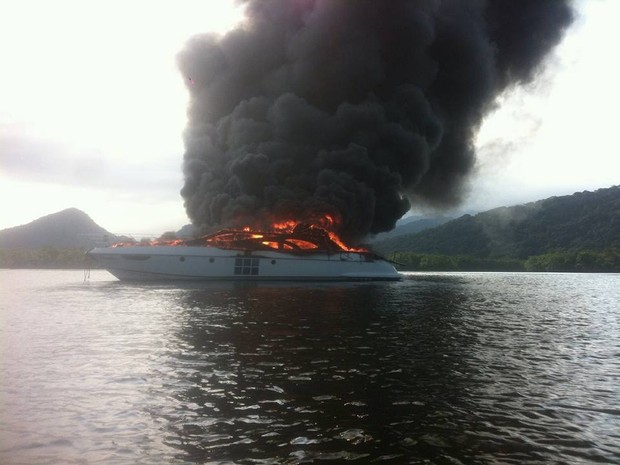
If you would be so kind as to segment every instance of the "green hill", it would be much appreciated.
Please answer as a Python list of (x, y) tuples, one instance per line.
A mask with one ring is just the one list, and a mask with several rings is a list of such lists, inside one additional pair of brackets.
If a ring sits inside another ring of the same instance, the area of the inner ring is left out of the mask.
[(15, 249), (52, 247), (65, 248), (91, 248), (95, 246), (117, 241), (117, 237), (98, 225), (84, 212), (75, 208), (69, 208), (59, 212), (44, 216), (24, 225), (6, 229), (0, 231), (0, 248)]
[(75, 208), (70, 208), (37, 219), (27, 224), (0, 231), (0, 268), (76, 268), (95, 267), (94, 263), (85, 261), (84, 252), (90, 248), (116, 242), (119, 238), (98, 225), (84, 212)]
[(497, 208), (473, 216), (466, 215), (437, 227), (415, 234), (405, 235), (375, 243), (372, 248), (389, 257), (396, 252), (453, 256), (461, 255), (488, 259), (504, 257), (522, 260), (546, 254), (565, 252), (599, 252), (620, 249), (620, 185), (591, 192), (582, 192), (567, 196), (554, 197), (518, 206)]

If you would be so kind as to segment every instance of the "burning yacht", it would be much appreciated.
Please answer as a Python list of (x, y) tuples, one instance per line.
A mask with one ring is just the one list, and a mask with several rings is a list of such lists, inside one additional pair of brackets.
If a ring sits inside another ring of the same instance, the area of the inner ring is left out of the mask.
[(86, 253), (97, 260), (103, 267), (120, 280), (338, 280), (342, 281), (361, 280), (400, 280), (401, 276), (389, 261), (365, 249), (347, 247), (335, 234), (316, 226), (283, 222), (268, 231), (256, 231), (249, 228), (237, 229), (226, 229), (199, 239), (149, 243), (145, 245), (133, 243), (119, 243), (110, 247), (93, 249)]

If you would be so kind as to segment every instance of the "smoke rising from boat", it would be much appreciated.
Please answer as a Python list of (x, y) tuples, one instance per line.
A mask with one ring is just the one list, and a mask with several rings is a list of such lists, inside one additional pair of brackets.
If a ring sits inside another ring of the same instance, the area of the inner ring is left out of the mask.
[(327, 213), (335, 219), (340, 236), (349, 243), (392, 228), (413, 202), (437, 206), (456, 204), (461, 198), (464, 182), (474, 165), (473, 137), (496, 96), (509, 86), (531, 81), (545, 56), (560, 40), (573, 15), (569, 0), (367, 0), (345, 1), (323, 0), (245, 0), (246, 18), (237, 28), (223, 36), (208, 34), (191, 38), (177, 58), (190, 94), (185, 140), (183, 197), (189, 218), (200, 228), (269, 222), (278, 217), (302, 220)]

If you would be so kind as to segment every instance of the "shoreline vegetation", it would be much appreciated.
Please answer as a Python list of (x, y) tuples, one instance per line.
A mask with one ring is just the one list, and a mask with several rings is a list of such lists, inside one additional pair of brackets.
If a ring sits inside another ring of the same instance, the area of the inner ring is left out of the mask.
[(395, 252), (387, 258), (398, 264), (397, 268), (401, 271), (500, 271), (523, 272), (578, 272), (615, 273), (620, 272), (620, 249), (611, 248), (600, 251), (581, 250), (577, 251), (557, 251), (533, 256), (523, 259), (508, 257), (481, 257), (465, 255), (448, 255), (426, 254), (407, 252)]
[[(395, 252), (385, 257), (396, 263), (398, 271), (457, 271), (526, 272), (575, 272), (616, 273), (620, 272), (620, 248), (610, 248), (601, 251), (581, 250), (552, 252), (521, 259), (510, 257), (484, 257), (465, 255), (444, 255), (407, 252)], [(45, 247), (44, 248), (18, 249), (0, 248), (0, 268), (5, 269), (96, 269), (101, 268), (96, 262), (85, 255), (87, 248), (67, 248)]]
[(84, 248), (70, 248), (45, 247), (41, 248), (0, 248), (0, 269), (97, 269), (101, 268), (96, 261), (85, 255), (88, 249)]

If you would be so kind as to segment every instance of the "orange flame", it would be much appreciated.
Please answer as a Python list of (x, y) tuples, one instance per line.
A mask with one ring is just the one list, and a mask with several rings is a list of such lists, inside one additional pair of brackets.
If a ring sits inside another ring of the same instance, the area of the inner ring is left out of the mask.
[(272, 229), (278, 231), (292, 232), (295, 227), (299, 224), (299, 222), (292, 220), (284, 220), (286, 221), (282, 221), (274, 222), (271, 226)]
[[(248, 250), (252, 250), (301, 251), (313, 251), (318, 250), (368, 253), (366, 248), (350, 247), (344, 243), (335, 231), (339, 222), (332, 216), (326, 213), (321, 216), (314, 216), (306, 221), (290, 219), (279, 219), (273, 222), (267, 227), (254, 228), (250, 226), (245, 226), (239, 229), (224, 230), (218, 233), (206, 236), (198, 241), (205, 245), (223, 248)], [(153, 240), (137, 242), (123, 242), (115, 244), (111, 247), (122, 247), (131, 245), (154, 246), (179, 246), (192, 244), (196, 241), (173, 240), (169, 241)]]
[[(344, 243), (334, 230), (337, 226), (337, 222), (332, 215), (326, 213), (321, 216), (313, 216), (310, 221), (303, 221), (288, 219), (274, 221), (266, 230), (271, 231), (293, 234), (296, 227), (302, 225), (314, 231), (320, 231), (326, 233), (331, 241), (342, 251), (353, 252), (367, 252), (367, 249), (360, 247), (350, 247)], [(301, 249), (308, 250), (316, 249), (317, 245), (311, 242), (307, 241), (301, 237), (289, 240)], [(245, 226), (242, 231), (253, 232), (253, 227)], [(266, 232), (262, 228), (260, 232)], [(264, 241), (263, 245), (268, 245)]]

